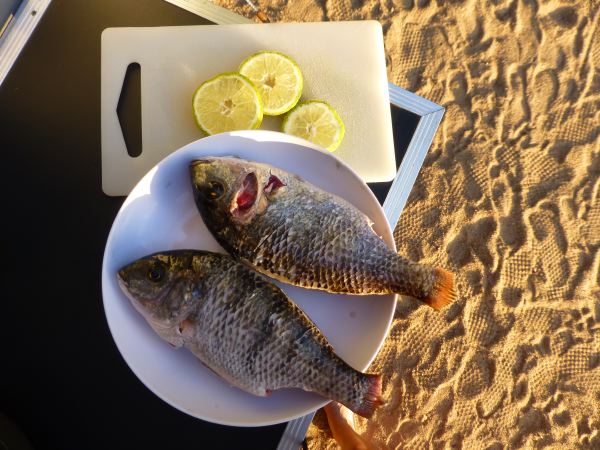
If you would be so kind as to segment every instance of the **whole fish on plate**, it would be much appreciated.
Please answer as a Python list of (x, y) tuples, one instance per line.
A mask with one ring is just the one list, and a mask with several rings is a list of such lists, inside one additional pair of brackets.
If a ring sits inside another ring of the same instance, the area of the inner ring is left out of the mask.
[(381, 402), (381, 376), (358, 372), (337, 356), (324, 336), (303, 312), (277, 287), (255, 272), (226, 255), (194, 250), (174, 250), (144, 257), (122, 268), (118, 273), (119, 285), (136, 308), (159, 335), (173, 346), (187, 348), (207, 366), (234, 386), (258, 396), (265, 396), (274, 390), (282, 388), (297, 388), (316, 393), (343, 404), (359, 415), (370, 417)]
[(365, 294), (395, 293), (412, 296), (438, 309), (453, 301), (455, 297), (452, 274), (442, 269), (414, 263), (394, 253), (373, 230), (370, 219), (350, 203), (307, 182), (296, 175), (271, 166), (232, 157), (210, 157), (190, 162), (190, 169), (195, 201), (205, 223), (220, 244), (232, 255), (260, 272), (284, 282), (307, 288), (319, 289), (334, 293)]

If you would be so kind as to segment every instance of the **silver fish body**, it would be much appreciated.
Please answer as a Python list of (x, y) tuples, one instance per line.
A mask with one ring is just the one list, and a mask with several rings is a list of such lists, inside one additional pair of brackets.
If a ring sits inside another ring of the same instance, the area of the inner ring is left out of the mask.
[(195, 202), (208, 228), (224, 248), (232, 255), (262, 273), (284, 282), (307, 288), (319, 289), (334, 293), (367, 294), (395, 293), (413, 296), (436, 308), (442, 307), (454, 299), (452, 275), (442, 269), (414, 263), (394, 253), (373, 230), (370, 219), (350, 203), (307, 182), (296, 175), (268, 165), (229, 157), (212, 157), (194, 161), (190, 165), (190, 169)]
[(264, 396), (277, 389), (286, 388), (300, 388), (339, 402), (361, 415), (369, 417), (381, 401), (381, 379), (379, 375), (360, 373), (337, 356), (324, 336), (303, 312), (277, 287), (258, 274), (228, 256), (203, 251), (177, 250), (151, 255), (133, 262), (119, 271), (118, 278), (122, 289), (158, 334), (174, 346), (187, 348), (207, 366), (231, 384), (257, 396)]

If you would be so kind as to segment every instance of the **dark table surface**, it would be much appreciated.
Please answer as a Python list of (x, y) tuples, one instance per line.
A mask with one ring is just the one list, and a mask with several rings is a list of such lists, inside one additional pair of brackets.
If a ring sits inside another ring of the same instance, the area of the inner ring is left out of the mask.
[[(216, 425), (196, 419), (172, 408), (149, 391), (128, 368), (111, 338), (102, 306), (100, 273), (105, 242), (114, 218), (124, 199), (105, 196), (101, 188), (100, 114), (100, 34), (105, 27), (209, 24), (206, 20), (159, 0), (53, 0), (0, 89), (0, 147), (2, 154), (3, 231), (2, 236), (2, 298), (0, 302), (0, 411), (13, 420), (37, 449), (165, 449), (188, 448), (227, 449), (240, 448), (275, 449), (285, 425), (256, 428), (239, 428)], [(418, 116), (393, 108), (398, 164), (417, 124)], [(382, 202), (390, 183), (370, 185)]]

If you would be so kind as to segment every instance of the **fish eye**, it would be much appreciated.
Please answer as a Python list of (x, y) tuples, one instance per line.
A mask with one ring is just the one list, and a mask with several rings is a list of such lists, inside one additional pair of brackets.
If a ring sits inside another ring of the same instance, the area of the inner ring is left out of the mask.
[(148, 279), (153, 282), (157, 282), (161, 280), (164, 276), (165, 272), (164, 266), (161, 264), (157, 262), (149, 269), (148, 274)]
[(203, 187), (202, 191), (204, 196), (209, 200), (216, 200), (222, 196), (224, 192), (224, 188), (223, 184), (217, 181), (211, 181)]

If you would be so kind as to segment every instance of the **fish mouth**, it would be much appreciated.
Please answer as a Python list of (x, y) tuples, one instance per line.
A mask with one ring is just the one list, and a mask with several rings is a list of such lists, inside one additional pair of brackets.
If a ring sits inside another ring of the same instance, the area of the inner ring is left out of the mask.
[(129, 299), (133, 300), (133, 296), (130, 294), (125, 278), (125, 273), (124, 269), (122, 269), (117, 272), (117, 281), (121, 290)]
[(121, 290), (128, 299), (135, 305), (139, 303), (144, 303), (145, 299), (138, 299), (130, 290), (125, 278), (125, 271), (126, 270), (122, 269), (117, 272), (117, 281)]

